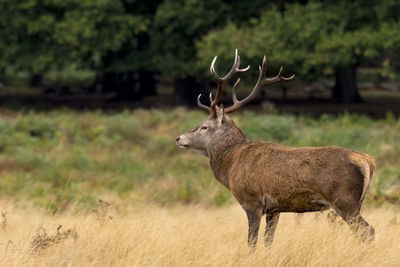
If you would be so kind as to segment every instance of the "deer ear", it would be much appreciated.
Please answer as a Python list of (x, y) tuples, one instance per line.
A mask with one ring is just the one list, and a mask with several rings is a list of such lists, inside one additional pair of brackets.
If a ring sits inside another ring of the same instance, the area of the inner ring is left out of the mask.
[(217, 111), (217, 120), (219, 125), (222, 125), (225, 121), (225, 113), (223, 104), (222, 103)]

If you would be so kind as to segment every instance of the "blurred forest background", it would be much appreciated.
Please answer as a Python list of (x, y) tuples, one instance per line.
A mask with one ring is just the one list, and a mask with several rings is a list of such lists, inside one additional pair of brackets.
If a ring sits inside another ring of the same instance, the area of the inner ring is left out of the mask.
[[(295, 81), (264, 89), (253, 102), (231, 116), (250, 140), (267, 140), (293, 146), (339, 145), (369, 153), (377, 159), (377, 169), (366, 201), (370, 203), (397, 202), (400, 196), (400, 28), (400, 2), (396, 0), (311, 1), (167, 0), (140, 1), (136, 0), (0, 0), (0, 190), (2, 197), (33, 202), (53, 212), (62, 211), (75, 204), (81, 207), (93, 207), (99, 198), (128, 200), (132, 203), (149, 201), (164, 205), (170, 203), (201, 203), (218, 206), (233, 202), (231, 194), (214, 180), (205, 157), (178, 149), (173, 141), (175, 137), (200, 123), (207, 115), (193, 107), (200, 92), (204, 98), (202, 103), (208, 103), (208, 92), (214, 92), (216, 86), (208, 70), (213, 57), (218, 56), (216, 70), (223, 76), (233, 63), (234, 51), (238, 48), (243, 67), (251, 64), (251, 69), (241, 75), (242, 81), (238, 98), (246, 96), (256, 81), (263, 54), (267, 56), (267, 75), (274, 76), (283, 64), (285, 77), (296, 73)], [(223, 102), (230, 104), (230, 89), (223, 93)]]
[[(276, 104), (287, 105), (285, 110), (302, 112), (307, 103), (297, 103), (303, 99), (313, 100), (310, 104), (326, 103), (358, 103), (372, 98), (372, 108), (364, 106), (361, 111), (374, 115), (383, 115), (389, 108), (398, 113), (398, 95), (392, 91), (399, 91), (400, 49), (400, 4), (397, 0), (374, 1), (365, 0), (345, 1), (272, 1), (258, 0), (247, 2), (232, 0), (181, 0), (149, 1), (127, 0), (27, 0), (22, 1), (1, 0), (0, 21), (0, 94), (4, 103), (19, 103), (26, 104), (41, 102), (89, 107), (109, 104), (118, 101), (134, 101), (133, 106), (194, 105), (198, 94), (215, 87), (207, 70), (212, 58), (218, 54), (217, 68), (222, 72), (232, 64), (234, 49), (238, 48), (244, 65), (252, 65), (251, 74), (243, 75), (248, 86), (253, 86), (262, 57), (266, 53), (269, 67), (268, 73), (273, 76), (282, 64), (286, 74), (296, 74), (296, 82), (263, 91), (260, 100), (275, 99)], [(324, 105), (330, 111), (343, 111), (343, 105)], [(207, 94), (203, 94), (203, 102), (207, 102)], [(297, 105), (299, 110), (290, 108)]]

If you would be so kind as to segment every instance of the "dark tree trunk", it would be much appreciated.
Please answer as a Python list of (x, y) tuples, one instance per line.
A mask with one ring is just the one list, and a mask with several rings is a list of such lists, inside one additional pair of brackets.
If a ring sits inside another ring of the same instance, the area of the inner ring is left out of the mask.
[(344, 67), (339, 67), (335, 73), (336, 83), (333, 89), (333, 97), (334, 101), (341, 103), (348, 103), (363, 102), (358, 90), (356, 79), (356, 66), (346, 66)]
[(281, 87), (282, 91), (282, 98), (285, 102), (288, 98), (288, 88), (286, 86), (282, 85)]
[(32, 76), (30, 80), (30, 86), (33, 87), (42, 87), (43, 85), (43, 76), (39, 74), (36, 74), (32, 75)]
[(154, 72), (146, 71), (139, 71), (139, 87), (140, 95), (143, 96), (153, 96), (157, 94), (156, 87), (156, 82), (154, 76)]
[(139, 84), (138, 84), (136, 75), (132, 72), (128, 72), (126, 73), (118, 73), (117, 76), (118, 86), (115, 87), (116, 97), (115, 95), (115, 100), (122, 101), (128, 101), (137, 100), (140, 95), (139, 92)]
[(111, 72), (107, 72), (100, 74), (100, 75), (98, 79), (99, 84), (101, 84), (101, 88), (102, 92), (110, 92), (114, 91), (114, 86), (116, 82), (117, 84), (117, 73)]
[(129, 72), (120, 73), (112, 72), (108, 72), (101, 74), (99, 78), (97, 79), (97, 83), (100, 83), (102, 92), (115, 92), (115, 96), (112, 100), (121, 101), (132, 101), (137, 100), (144, 96), (156, 95), (156, 83), (153, 72), (144, 71), (134, 72), (129, 71)]
[(112, 100), (121, 101), (129, 101), (136, 100), (140, 97), (139, 90), (139, 85), (137, 77), (133, 72), (116, 73), (114, 72), (109, 72), (102, 74), (101, 81), (102, 92), (115, 92), (115, 96)]
[(174, 88), (174, 96), (175, 94), (177, 104), (182, 105), (194, 106), (197, 102), (197, 98), (199, 94), (202, 94), (202, 103), (206, 104), (207, 102), (208, 101), (204, 101), (207, 97), (205, 93), (204, 86), (203, 84), (197, 81), (195, 77), (188, 77), (184, 78), (175, 78), (173, 82)]

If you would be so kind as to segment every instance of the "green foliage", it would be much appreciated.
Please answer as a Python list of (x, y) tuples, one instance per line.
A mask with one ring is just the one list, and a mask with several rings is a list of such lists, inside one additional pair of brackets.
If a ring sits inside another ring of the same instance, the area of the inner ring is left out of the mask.
[(266, 54), (273, 72), (281, 65), (285, 65), (287, 73), (296, 73), (304, 79), (317, 79), (322, 76), (332, 75), (337, 68), (366, 62), (381, 64), (381, 75), (394, 79), (398, 78), (400, 46), (400, 6), (397, 0), (369, 1), (271, 1), (257, 0), (252, 2), (215, 0), (206, 1), (194, 0), (139, 1), (135, 0), (78, 0), (50, 1), (28, 0), (18, 1), (0, 0), (0, 78), (13, 77), (24, 81), (33, 75), (42, 75), (45, 83), (72, 86), (89, 86), (107, 73), (157, 72), (174, 78), (197, 77), (209, 66), (210, 58), (220, 55), (217, 65), (227, 67), (231, 64), (232, 52), (238, 47), (246, 62), (255, 67), (261, 63), (260, 55)]
[(205, 34), (212, 26), (216, 25), (221, 18), (221, 14), (227, 10), (225, 5), (219, 0), (204, 1), (198, 0), (183, 1), (167, 0), (160, 5), (154, 17), (154, 23), (151, 35), (153, 48), (156, 52), (155, 56), (159, 70), (170, 75), (184, 77), (188, 75), (193, 75), (199, 71), (196, 68), (196, 57), (195, 59), (196, 50), (193, 44), (193, 39)]
[[(147, 31), (150, 21), (145, 14), (130, 13), (124, 5), (124, 1), (101, 0), (103, 1), (89, 0), (43, 1), (29, 0), (19, 1), (1, 0), (0, 19), (0, 69), (12, 73), (24, 71), (33, 74), (46, 74), (49, 81), (55, 81), (61, 84), (72, 82), (76, 79), (85, 84), (88, 80), (93, 81), (93, 72), (108, 66), (104, 66), (104, 58), (127, 47), (137, 54), (137, 39), (139, 34)], [(133, 69), (140, 67), (144, 62), (142, 58), (142, 64), (135, 61), (124, 67), (122, 61), (114, 61), (115, 67)], [(131, 59), (133, 55), (128, 55), (126, 59)]]
[(49, 1), (27, 0), (21, 1), (1, 0), (0, 19), (0, 43), (0, 73), (8, 77), (37, 74), (45, 75), (45, 81), (52, 84), (71, 85), (87, 85), (95, 81), (95, 76), (110, 72), (121, 73), (136, 71), (156, 71), (174, 77), (194, 76), (199, 72), (196, 63), (196, 48), (193, 44), (211, 29), (225, 24), (227, 20), (246, 22), (249, 17), (259, 17), (260, 9), (265, 3), (261, 0), (253, 1), (252, 6), (236, 0), (227, 2), (220, 0), (203, 1), (195, 0), (186, 1), (178, 0), (157, 1), (117, 0), (83, 0)]
[(184, 77), (197, 75), (202, 71), (198, 67), (196, 58), (197, 50), (194, 42), (200, 39), (212, 29), (220, 27), (231, 21), (247, 23), (248, 18), (259, 17), (261, 8), (265, 6), (265, 1), (261, 0), (252, 1), (251, 5), (242, 1), (233, 1), (211, 0), (207, 1), (195, 0), (184, 1), (182, 0), (166, 0), (159, 5), (154, 16), (154, 22), (151, 27), (150, 33), (153, 56), (156, 62), (156, 68), (164, 74), (174, 77)]
[[(141, 110), (107, 114), (100, 111), (80, 113), (66, 110), (52, 111), (48, 113), (17, 113), (4, 109), (0, 118), (0, 162), (0, 193), (5, 197), (33, 201), (37, 204), (53, 212), (59, 212), (74, 204), (84, 208), (92, 207), (98, 198), (128, 199), (133, 202), (154, 202), (164, 205), (191, 202), (219, 206), (233, 202), (231, 193), (216, 181), (209, 167), (207, 158), (199, 154), (178, 148), (174, 141), (174, 137), (197, 125), (207, 117), (205, 113), (198, 111), (190, 111), (180, 108), (164, 112), (159, 110)], [(267, 115), (250, 112), (239, 112), (232, 116), (249, 140), (261, 140), (275, 142), (291, 146), (306, 146), (337, 145), (365, 152), (375, 156), (377, 163), (377, 169), (367, 198), (387, 199), (400, 197), (400, 170), (398, 164), (400, 153), (400, 120), (391, 114), (387, 115), (385, 119), (375, 120), (365, 116), (349, 114), (339, 116), (323, 115), (317, 118), (309, 116), (275, 115)]]
[(79, 69), (73, 64), (65, 66), (62, 70), (56, 70), (52, 69), (46, 73), (43, 77), (45, 84), (53, 84), (71, 86), (77, 87), (80, 86), (89, 86), (95, 81), (96, 72), (92, 70), (88, 69)]
[(292, 135), (292, 131), (296, 128), (296, 124), (294, 118), (278, 116), (273, 115), (269, 116), (268, 120), (262, 120), (253, 112), (246, 112), (246, 115), (249, 119), (243, 122), (241, 129), (248, 135), (247, 138), (251, 140), (269, 140), (277, 142), (281, 142), (286, 140)]
[[(289, 73), (295, 72), (303, 78), (315, 79), (323, 75), (331, 75), (339, 67), (358, 64), (361, 59), (375, 59), (382, 55), (384, 49), (390, 52), (398, 51), (400, 42), (396, 42), (400, 33), (400, 23), (399, 18), (393, 10), (400, 10), (400, 5), (395, 1), (340, 1), (330, 2), (310, 1), (306, 4), (293, 3), (284, 5), (284, 12), (273, 7), (266, 8), (260, 18), (251, 18), (248, 25), (229, 23), (226, 27), (212, 31), (201, 40), (197, 42), (199, 63), (204, 70), (209, 64), (209, 59), (217, 54), (221, 56), (223, 62), (230, 57), (235, 48), (239, 49), (243, 58), (253, 66), (260, 65), (260, 55), (266, 54), (269, 63), (274, 69), (283, 64)], [(388, 70), (392, 63), (391, 61), (386, 68)], [(394, 42), (387, 40), (394, 38)]]

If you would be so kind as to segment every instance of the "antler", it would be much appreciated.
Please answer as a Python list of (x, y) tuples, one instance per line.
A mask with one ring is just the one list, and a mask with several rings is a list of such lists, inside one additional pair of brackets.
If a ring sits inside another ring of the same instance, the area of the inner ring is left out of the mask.
[[(249, 96), (240, 101), (237, 99), (236, 92), (237, 87), (240, 81), (240, 78), (236, 81), (233, 87), (232, 97), (233, 99), (233, 105), (225, 109), (225, 112), (228, 113), (235, 111), (243, 105), (249, 102), (254, 98), (261, 87), (279, 82), (290, 81), (294, 79), (295, 74), (288, 78), (282, 76), (283, 69), (282, 65), (277, 76), (270, 78), (265, 77), (266, 71), (266, 56), (263, 57), (262, 67), (259, 67), (259, 77), (257, 82), (255, 86)], [(216, 96), (213, 101), (211, 92), (209, 98), (210, 98), (211, 106), (209, 107), (200, 102), (201, 93), (198, 97), (197, 102), (198, 106), (204, 110), (213, 112), (217, 103), (219, 102), (224, 88), (228, 82), (236, 73), (240, 72), (244, 72), (248, 70), (250, 66), (244, 69), (239, 69), (240, 63), (240, 59), (237, 49), (235, 51), (235, 58), (234, 63), (230, 71), (222, 78), (216, 73), (214, 67), (217, 57), (214, 57), (210, 67), (210, 71), (217, 83), (217, 91)]]
[(239, 72), (243, 72), (247, 71), (250, 67), (250, 66), (244, 69), (240, 69), (240, 58), (238, 55), (238, 51), (236, 48), (235, 53), (235, 57), (233, 65), (230, 71), (225, 76), (221, 78), (216, 72), (214, 67), (216, 62), (217, 56), (215, 56), (212, 62), (210, 67), (210, 71), (217, 83), (217, 91), (216, 96), (214, 100), (212, 99), (212, 95), (210, 92), (210, 98), (211, 106), (209, 107), (201, 103), (200, 100), (201, 94), (198, 96), (197, 101), (198, 106), (203, 109), (207, 111), (211, 111), (214, 110), (216, 105), (220, 100), (224, 88), (229, 81), (235, 74)]
[(292, 77), (287, 78), (282, 76), (283, 68), (281, 65), (279, 73), (275, 76), (276, 77), (270, 78), (265, 77), (266, 71), (266, 58), (265, 54), (263, 59), (262, 66), (261, 68), (259, 65), (259, 77), (257, 82), (255, 86), (251, 92), (247, 97), (242, 100), (239, 101), (236, 96), (236, 89), (240, 81), (240, 77), (233, 86), (233, 89), (232, 96), (234, 104), (231, 106), (225, 109), (225, 112), (228, 113), (232, 112), (236, 110), (245, 104), (251, 101), (256, 95), (259, 90), (264, 86), (273, 84), (281, 82), (290, 81), (294, 79), (295, 75), (290, 76)]

